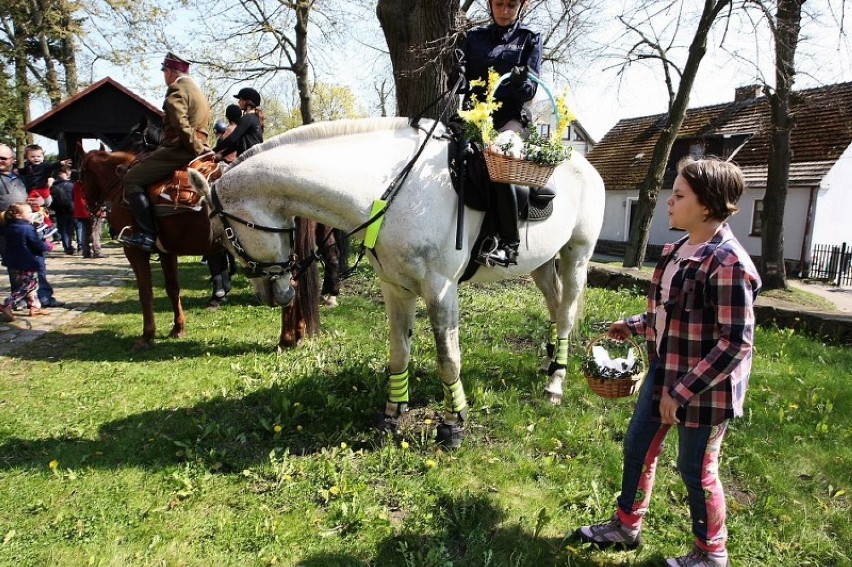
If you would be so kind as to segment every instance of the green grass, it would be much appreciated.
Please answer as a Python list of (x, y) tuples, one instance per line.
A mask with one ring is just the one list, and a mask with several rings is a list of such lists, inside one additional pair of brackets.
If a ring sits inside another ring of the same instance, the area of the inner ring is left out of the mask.
[[(462, 288), (463, 377), (471, 408), (466, 444), (453, 454), (440, 451), (431, 438), (443, 395), (436, 375), (432, 335), (421, 304), (412, 351), (412, 418), (404, 439), (384, 440), (371, 429), (375, 414), (382, 406), (387, 355), (386, 324), (376, 280), (365, 271), (346, 283), (339, 309), (322, 311), (322, 333), (296, 349), (276, 355), (279, 312), (252, 304), (252, 294), (241, 276), (228, 306), (215, 313), (203, 308), (209, 291), (205, 269), (189, 259), (182, 266), (188, 326), (185, 339), (160, 339), (153, 350), (135, 355), (130, 350), (142, 327), (134, 288), (124, 288), (65, 327), (0, 361), (0, 565), (399, 565), (403, 566), (490, 565), (650, 565), (687, 549), (691, 541), (685, 491), (674, 468), (673, 438), (662, 455), (655, 496), (645, 529), (645, 546), (638, 552), (596, 552), (564, 539), (576, 526), (610, 516), (619, 487), (620, 444), (632, 408), (629, 400), (603, 400), (590, 391), (578, 371), (585, 342), (597, 333), (598, 323), (642, 310), (644, 299), (630, 293), (588, 289), (585, 312), (572, 353), (563, 406), (545, 404), (537, 369), (548, 320), (538, 292), (529, 280)], [(850, 565), (852, 473), (849, 378), (852, 373), (852, 350), (781, 330), (759, 329), (746, 415), (731, 426), (721, 466), (729, 505), (730, 550), (736, 565)], [(171, 317), (164, 292), (156, 290), (158, 335), (168, 332)]]

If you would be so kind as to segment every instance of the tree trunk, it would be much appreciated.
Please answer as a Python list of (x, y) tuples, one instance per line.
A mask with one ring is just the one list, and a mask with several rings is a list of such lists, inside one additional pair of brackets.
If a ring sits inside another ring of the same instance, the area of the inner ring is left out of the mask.
[(60, 44), (61, 55), (60, 60), (63, 66), (65, 75), (65, 89), (68, 96), (72, 96), (78, 93), (79, 89), (79, 83), (76, 56), (76, 40), (75, 31), (72, 27), (73, 20), (71, 10), (67, 0), (61, 0), (60, 4), (61, 14), (60, 19), (62, 32), (62, 36)]
[(694, 37), (689, 49), (689, 53), (676, 94), (668, 113), (665, 124), (655, 145), (650, 166), (641, 186), (637, 206), (637, 217), (630, 233), (623, 263), (623, 267), (640, 267), (644, 261), (652, 218), (672, 147), (677, 137), (688, 108), (690, 95), (701, 61), (706, 53), (707, 37), (717, 16), (724, 7), (730, 4), (730, 0), (705, 0), (704, 8)]
[(295, 8), (296, 16), (295, 34), (296, 38), (295, 62), (294, 69), (300, 101), (300, 108), (303, 124), (313, 123), (310, 79), (308, 72), (308, 24), (311, 6), (308, 2), (299, 2)]
[(44, 86), (53, 108), (62, 102), (62, 91), (60, 84), (55, 62), (50, 50), (49, 40), (47, 36), (47, 32), (45, 20), (45, 7), (43, 3), (36, 0), (31, 0), (30, 5), (32, 22), (36, 31), (37, 35), (39, 54), (44, 62), (45, 67)]
[[(456, 18), (459, 13), (459, 0), (378, 0), (376, 12), (388, 45), (396, 85), (397, 113), (401, 116), (414, 116), (419, 114), (444, 91), (448, 70), (447, 65)], [(439, 107), (432, 107), (425, 115), (436, 119), (440, 111)]]
[(805, 0), (779, 0), (775, 19), (776, 89), (770, 96), (772, 132), (767, 177), (767, 183), (761, 219), (761, 255), (760, 270), (764, 289), (787, 289), (786, 274), (784, 259), (784, 213), (788, 189), (789, 171), (791, 158), (790, 135), (795, 123), (790, 113), (790, 102), (795, 72), (794, 62), (801, 25), (801, 8)]

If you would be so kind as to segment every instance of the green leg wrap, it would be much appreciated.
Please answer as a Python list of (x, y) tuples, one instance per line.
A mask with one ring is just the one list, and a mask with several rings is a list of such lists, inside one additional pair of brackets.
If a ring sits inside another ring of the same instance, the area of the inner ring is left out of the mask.
[(386, 406), (385, 414), (389, 416), (398, 416), (407, 411), (407, 407), (409, 400), (409, 392), (408, 388), (409, 380), (409, 373), (407, 369), (405, 371), (395, 374), (389, 374), (388, 381), (388, 400)]
[(546, 348), (548, 357), (554, 358), (555, 346), (558, 338), (557, 333), (557, 326), (555, 322), (552, 321), (549, 323), (550, 327), (550, 336)]
[(567, 366), (568, 350), (568, 338), (558, 338), (556, 342), (556, 350), (555, 363), (562, 366)]
[(461, 380), (457, 379), (453, 384), (449, 385), (443, 384), (444, 394), (444, 399), (446, 411), (458, 414), (466, 415), (467, 405), (465, 393)]

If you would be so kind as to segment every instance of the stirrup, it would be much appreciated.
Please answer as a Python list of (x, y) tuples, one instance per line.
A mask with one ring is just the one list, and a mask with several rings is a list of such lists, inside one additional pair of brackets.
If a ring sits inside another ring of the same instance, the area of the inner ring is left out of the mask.
[(500, 243), (497, 238), (489, 236), (484, 239), (480, 247), (478, 254), (476, 258), (476, 262), (487, 267), (494, 267), (494, 263), (492, 259), (493, 254), (498, 251)]
[(151, 235), (143, 233), (133, 233), (131, 226), (124, 226), (116, 238), (116, 240), (124, 245), (137, 247), (150, 253), (157, 252), (155, 238)]

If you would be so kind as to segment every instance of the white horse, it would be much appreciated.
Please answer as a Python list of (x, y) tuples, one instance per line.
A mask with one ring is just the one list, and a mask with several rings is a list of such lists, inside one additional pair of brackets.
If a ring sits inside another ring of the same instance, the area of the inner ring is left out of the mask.
[[(246, 152), (210, 188), (200, 176), (193, 176), (192, 183), (225, 212), (224, 220), (231, 228), (234, 243), (256, 273), (252, 281), (259, 299), (268, 305), (287, 304), (293, 297), (288, 271), (291, 239), (285, 234), (257, 229), (257, 227), (291, 227), (295, 215), (349, 231), (371, 219), (371, 207), (426, 140), (430, 120), (415, 128), (404, 118), (352, 120), (318, 123), (294, 129)], [(437, 347), (438, 370), (445, 392), (446, 407), (437, 440), (455, 447), (461, 442), (467, 405), (460, 374), (458, 283), (471, 257), (471, 251), (485, 214), (466, 208), (462, 250), (455, 248), (457, 203), (447, 166), (448, 143), (446, 138), (432, 136), (387, 211), (370, 261), (380, 279), (389, 323), (390, 349), (388, 399), (384, 412), (389, 428), (407, 407), (410, 346), (417, 296), (425, 301)], [(575, 154), (556, 169), (547, 185), (556, 191), (551, 218), (521, 226), (522, 241), (515, 267), (480, 267), (470, 281), (486, 283), (530, 273), (545, 299), (551, 322), (551, 343), (541, 367), (550, 378), (546, 390), (553, 402), (560, 402), (567, 358), (567, 340), (577, 314), (579, 299), (586, 283), (587, 267), (604, 218), (604, 188), (599, 174), (582, 156)]]

